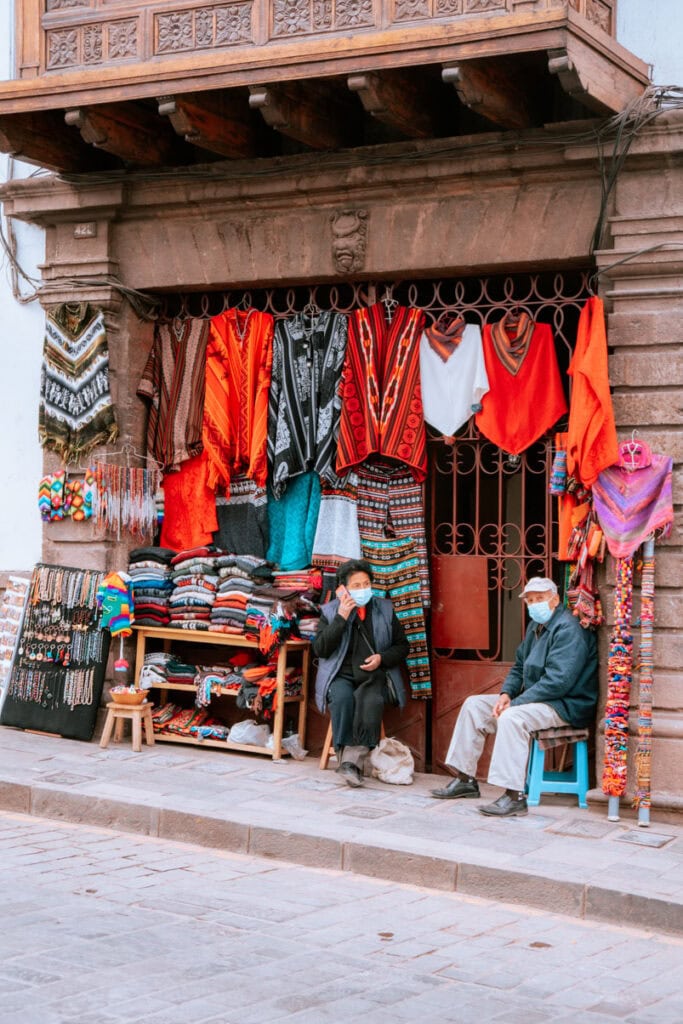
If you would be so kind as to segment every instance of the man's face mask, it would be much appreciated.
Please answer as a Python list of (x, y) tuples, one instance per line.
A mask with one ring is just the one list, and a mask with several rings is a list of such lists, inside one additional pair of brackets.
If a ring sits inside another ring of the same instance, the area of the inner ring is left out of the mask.
[(370, 600), (372, 596), (372, 590), (369, 586), (368, 588), (354, 589), (349, 591), (356, 604), (361, 607), (365, 606)]
[(553, 610), (550, 606), (549, 601), (543, 601), (528, 604), (528, 611), (532, 620), (540, 624), (546, 624), (553, 614)]

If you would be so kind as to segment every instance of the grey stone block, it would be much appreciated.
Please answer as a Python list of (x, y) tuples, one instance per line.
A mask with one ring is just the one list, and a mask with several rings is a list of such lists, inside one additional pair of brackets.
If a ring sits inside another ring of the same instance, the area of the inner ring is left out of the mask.
[(457, 866), (455, 862), (413, 853), (355, 843), (345, 843), (343, 849), (343, 870), (395, 881), (450, 891), (455, 889), (456, 872)]
[(342, 865), (342, 845), (338, 840), (302, 833), (298, 833), (271, 828), (257, 826), (250, 829), (248, 852), (255, 855), (289, 861), (307, 866), (330, 869), (340, 869)]
[(584, 887), (582, 884), (535, 875), (527, 874), (504, 869), (461, 863), (458, 868), (457, 891), (483, 897), (497, 901), (533, 906), (559, 914), (576, 917), (583, 916)]
[(141, 833), (145, 835), (157, 835), (159, 810), (154, 807), (102, 798), (98, 799), (88, 795), (62, 791), (47, 788), (33, 787), (31, 791), (31, 813), (34, 815), (82, 824), (118, 829), (122, 831)]
[(677, 902), (589, 885), (586, 891), (586, 917), (642, 928), (651, 928), (661, 931), (683, 934), (683, 905)]
[(31, 797), (31, 791), (29, 786), (22, 784), (9, 781), (2, 781), (0, 784), (0, 809), (4, 811), (24, 813), (30, 813)]
[(162, 808), (159, 813), (158, 833), (160, 838), (192, 843), (217, 849), (246, 853), (248, 849), (249, 839), (249, 826), (220, 819)]

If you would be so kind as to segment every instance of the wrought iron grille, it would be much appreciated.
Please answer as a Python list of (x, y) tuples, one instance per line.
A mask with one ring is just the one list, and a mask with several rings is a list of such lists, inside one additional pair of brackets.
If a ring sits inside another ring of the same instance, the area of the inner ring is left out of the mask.
[[(560, 584), (561, 569), (551, 556), (556, 544), (556, 525), (548, 489), (553, 454), (552, 435), (541, 439), (518, 458), (510, 457), (479, 435), (472, 420), (454, 441), (429, 432), (428, 442), (430, 470), (425, 492), (428, 533), (432, 555), (479, 555), (488, 558), (488, 608), (491, 643), (487, 650), (437, 650), (433, 657), (488, 661), (510, 660), (524, 630), (524, 617), (516, 595), (523, 580), (534, 574), (553, 576)], [(301, 311), (309, 304), (346, 313), (385, 298), (423, 309), (430, 322), (447, 310), (462, 312), (468, 321), (482, 325), (500, 319), (509, 311), (522, 311), (552, 326), (561, 374), (568, 388), (567, 369), (571, 358), (580, 310), (589, 295), (588, 270), (474, 278), (385, 282), (352, 282), (339, 284), (163, 296), (164, 317), (211, 317), (233, 306), (254, 307), (282, 319)]]

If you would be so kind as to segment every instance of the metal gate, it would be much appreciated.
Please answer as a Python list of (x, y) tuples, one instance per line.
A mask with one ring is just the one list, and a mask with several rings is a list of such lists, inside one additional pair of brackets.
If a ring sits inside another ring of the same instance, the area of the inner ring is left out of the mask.
[[(524, 615), (518, 596), (521, 582), (533, 574), (559, 576), (551, 554), (556, 546), (556, 528), (548, 487), (552, 458), (552, 436), (541, 439), (519, 457), (508, 456), (478, 434), (472, 420), (454, 440), (428, 433), (429, 475), (425, 492), (427, 523), (432, 560), (433, 607), (430, 625), (434, 698), (430, 723), (424, 702), (411, 702), (407, 716), (387, 724), (411, 745), (419, 769), (431, 762), (436, 769), (442, 766), (454, 723), (464, 699), (470, 694), (497, 690), (524, 632)], [(431, 322), (446, 310), (464, 314), (466, 321), (483, 325), (500, 319), (508, 312), (526, 312), (536, 320), (552, 325), (561, 375), (566, 383), (580, 309), (589, 295), (587, 270), (558, 273), (520, 274), (514, 276), (391, 282), (365, 282), (164, 296), (163, 316), (211, 317), (232, 306), (251, 306), (271, 313), (277, 318), (291, 316), (311, 304), (347, 313), (381, 299), (423, 309)], [(312, 721), (314, 737), (325, 725)]]

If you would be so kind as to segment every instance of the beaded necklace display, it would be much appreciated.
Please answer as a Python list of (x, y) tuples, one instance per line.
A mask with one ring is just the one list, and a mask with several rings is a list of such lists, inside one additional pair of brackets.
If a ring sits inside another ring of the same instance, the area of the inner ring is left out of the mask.
[(142, 468), (95, 462), (95, 483), (94, 514), (97, 527), (115, 535), (120, 540), (123, 530), (144, 541), (152, 539), (157, 525), (156, 495), (161, 485), (161, 474), (159, 468)]
[(98, 609), (96, 595), (104, 574), (97, 571), (41, 564), (35, 567), (30, 585), (24, 620), (7, 694), (15, 700), (39, 704), (45, 709), (56, 710), (64, 706), (72, 710), (79, 705), (93, 705), (95, 671), (102, 661), (104, 650), (103, 632), (97, 628)]

